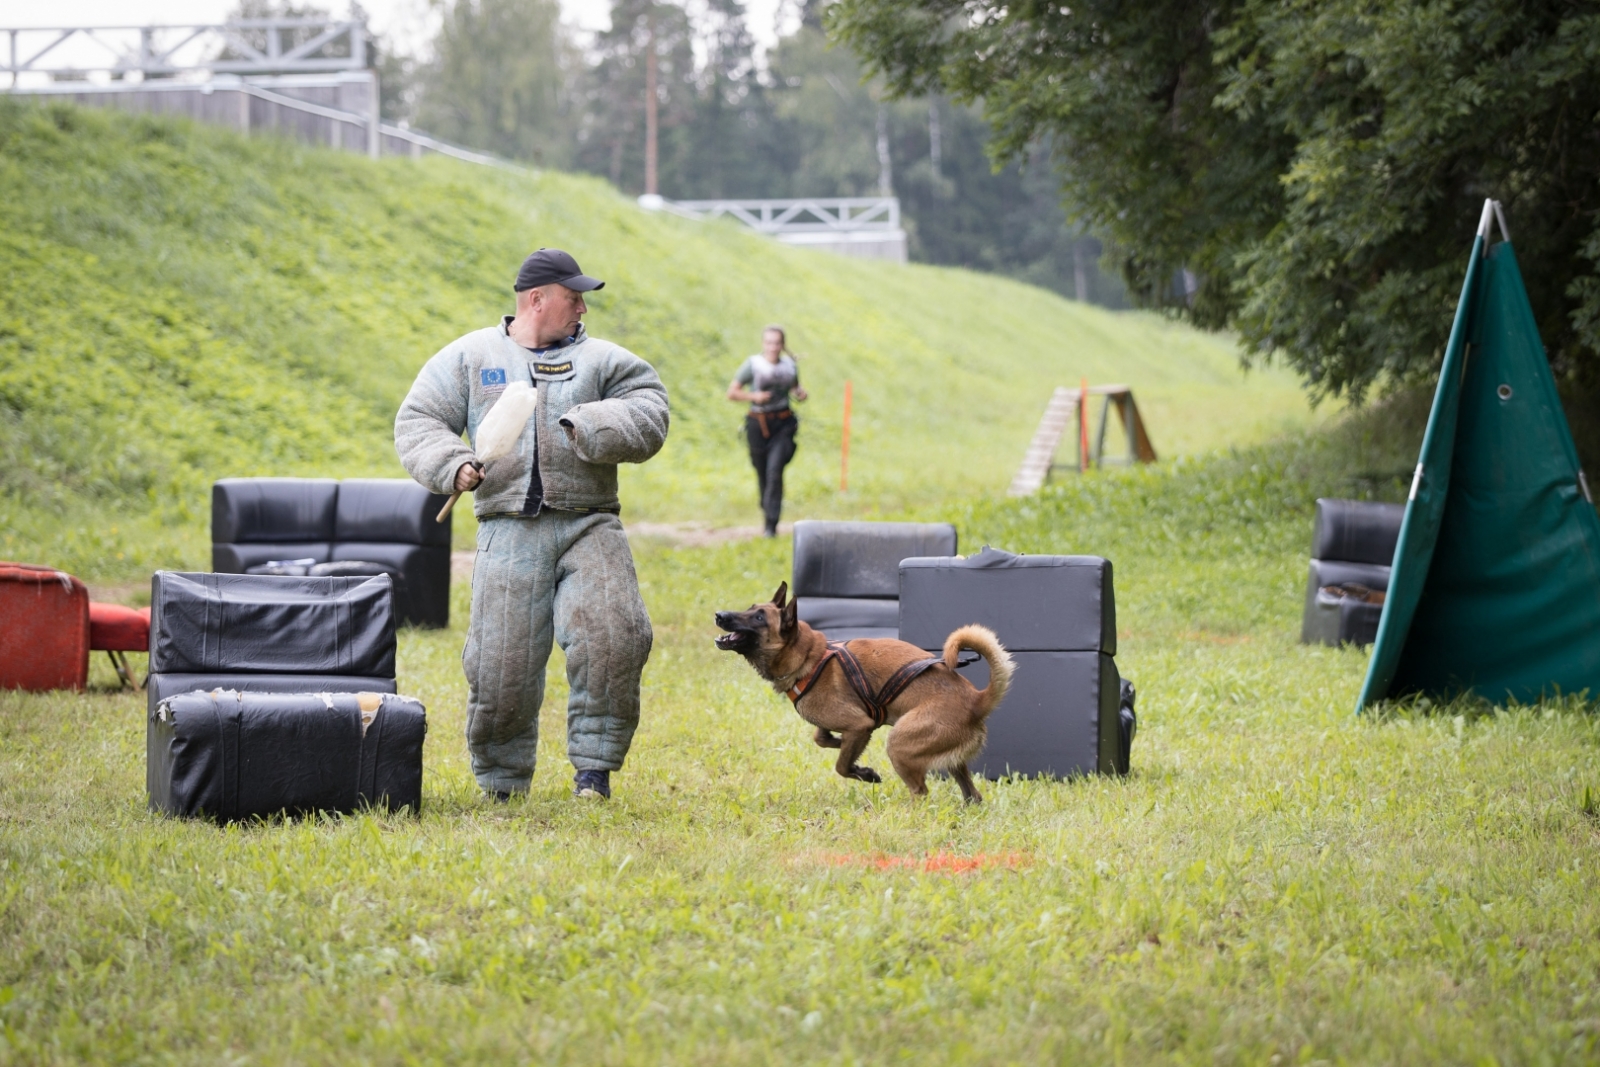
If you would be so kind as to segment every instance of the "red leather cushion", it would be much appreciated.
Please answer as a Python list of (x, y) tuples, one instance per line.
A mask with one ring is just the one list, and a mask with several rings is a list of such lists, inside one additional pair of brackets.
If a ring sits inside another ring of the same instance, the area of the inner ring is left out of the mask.
[(15, 688), (36, 691), (83, 688), (87, 679), (89, 640), (88, 591), (78, 579), (51, 568), (0, 562), (0, 688)]
[(90, 650), (133, 651), (142, 652), (149, 650), (150, 608), (137, 609), (120, 605), (89, 602)]

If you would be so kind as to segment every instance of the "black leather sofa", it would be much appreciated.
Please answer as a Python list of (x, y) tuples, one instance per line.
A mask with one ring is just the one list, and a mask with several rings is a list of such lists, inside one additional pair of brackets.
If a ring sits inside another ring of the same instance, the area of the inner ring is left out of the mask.
[(1302, 626), (1301, 642), (1338, 646), (1344, 644), (1367, 645), (1374, 642), (1383, 607), (1381, 597), (1361, 596), (1361, 588), (1378, 595), (1387, 593), (1393, 557), (1406, 507), (1400, 504), (1333, 499), (1317, 499)]
[(388, 573), (394, 581), (395, 614), (398, 623), (440, 628), (449, 624), (451, 525), (434, 521), (446, 499), (406, 479), (350, 479), (242, 478), (218, 480), (212, 488), (212, 570), (223, 574), (268, 573), (317, 576)]
[(792, 594), (799, 598), (798, 617), (837, 642), (862, 638), (896, 638), (899, 634), (900, 561), (909, 557), (954, 556), (958, 544), (955, 526), (944, 523), (845, 522), (804, 520), (794, 526)]

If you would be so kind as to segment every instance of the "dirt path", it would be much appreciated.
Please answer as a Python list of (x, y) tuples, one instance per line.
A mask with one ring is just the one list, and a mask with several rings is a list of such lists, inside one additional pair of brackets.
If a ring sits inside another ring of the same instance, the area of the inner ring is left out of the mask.
[[(755, 539), (761, 536), (762, 528), (756, 525), (746, 526), (717, 527), (693, 522), (667, 523), (641, 522), (627, 525), (626, 530), (630, 537), (666, 543), (672, 547), (702, 548)], [(91, 599), (100, 602), (123, 604), (143, 604), (148, 602), (150, 583), (146, 580), (116, 583), (87, 583)], [(473, 570), (474, 550), (451, 552), (451, 572), (453, 580), (470, 581)], [(792, 524), (780, 524), (779, 535), (786, 538), (792, 535)]]

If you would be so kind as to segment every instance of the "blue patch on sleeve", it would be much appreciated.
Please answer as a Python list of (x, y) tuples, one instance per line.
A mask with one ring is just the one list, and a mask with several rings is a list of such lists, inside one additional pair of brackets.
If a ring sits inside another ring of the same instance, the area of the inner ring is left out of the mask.
[(481, 386), (507, 385), (507, 374), (504, 368), (490, 368), (480, 370)]

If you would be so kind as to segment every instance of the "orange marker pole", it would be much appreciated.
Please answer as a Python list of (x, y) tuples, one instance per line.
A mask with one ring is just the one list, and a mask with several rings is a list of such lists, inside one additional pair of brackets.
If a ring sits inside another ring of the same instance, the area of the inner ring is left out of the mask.
[(1081, 379), (1079, 406), (1079, 422), (1080, 440), (1079, 444), (1080, 466), (1080, 473), (1088, 470), (1090, 464), (1089, 449), (1089, 421), (1088, 394), (1089, 384), (1086, 377)]
[(852, 405), (852, 384), (848, 379), (844, 384), (843, 426), (842, 434), (840, 492), (844, 494), (847, 490), (848, 462), (849, 452), (851, 415)]

